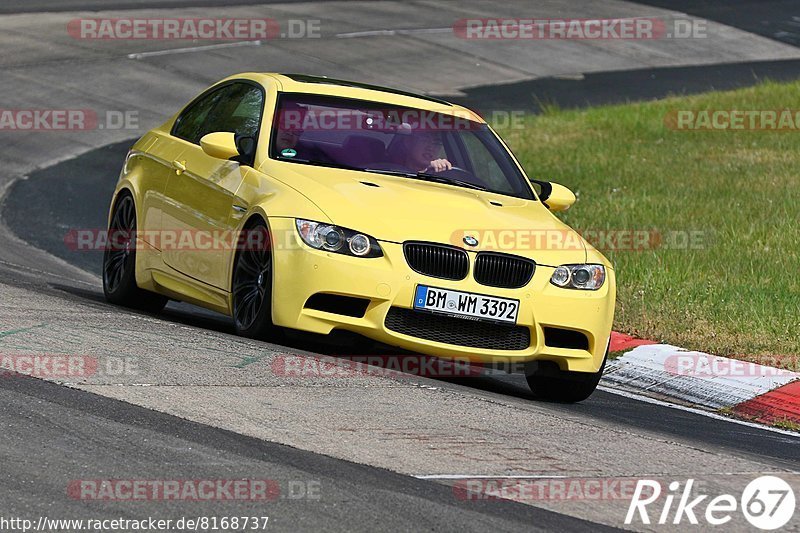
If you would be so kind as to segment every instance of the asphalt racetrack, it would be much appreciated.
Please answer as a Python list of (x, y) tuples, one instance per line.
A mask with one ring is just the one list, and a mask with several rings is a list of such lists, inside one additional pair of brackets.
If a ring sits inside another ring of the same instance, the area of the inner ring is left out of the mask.
[[(105, 518), (269, 516), (269, 529), (280, 531), (600, 531), (607, 528), (648, 529), (623, 523), (629, 500), (574, 501), (544, 498), (524, 501), (464, 499), (456, 488), (462, 479), (621, 479), (700, 480), (707, 494), (738, 493), (756, 476), (773, 472), (796, 484), (800, 465), (800, 437), (602, 389), (577, 406), (534, 401), (522, 376), (495, 375), (458, 379), (366, 375), (299, 379), (275, 373), (275, 362), (287, 357), (319, 358), (335, 363), (340, 355), (388, 350), (355, 337), (327, 339), (297, 333), (278, 345), (236, 338), (229, 318), (173, 302), (157, 317), (108, 306), (102, 295), (99, 254), (70, 250), (70, 231), (105, 228), (109, 199), (126, 152), (134, 141), (213, 81), (240, 70), (297, 71), (351, 78), (445, 96), (484, 109), (537, 109), (536, 101), (575, 107), (750, 85), (764, 78), (789, 80), (800, 77), (800, 51), (790, 37), (753, 31), (750, 22), (667, 2), (548, 3), (541, 12), (554, 17), (676, 16), (680, 13), (710, 18), (711, 40), (688, 43), (644, 43), (630, 48), (613, 43), (544, 43), (533, 52), (514, 42), (511, 51), (486, 43), (460, 42), (440, 31), (462, 16), (523, 16), (530, 8), (527, 2), (509, 2), (502, 7), (480, 2), (237, 2), (195, 1), (50, 2), (31, 0), (0, 5), (0, 82), (5, 108), (91, 108), (99, 111), (137, 111), (137, 124), (130, 129), (77, 132), (0, 132), (0, 350), (4, 353), (77, 354), (133, 363), (131, 372), (101, 372), (78, 380), (43, 380), (14, 375), (0, 378), (3, 518)], [(65, 24), (77, 16), (251, 16), (321, 19), (323, 38), (276, 42), (268, 45), (175, 52), (194, 43), (134, 42), (82, 42), (65, 35)], [(100, 479), (180, 480), (266, 479), (280, 487), (279, 496), (267, 502), (111, 501), (78, 499), (70, 489), (77, 481)], [(791, 3), (776, 2), (763, 16), (778, 27), (793, 16)], [(750, 530), (741, 515), (728, 525), (728, 530)]]

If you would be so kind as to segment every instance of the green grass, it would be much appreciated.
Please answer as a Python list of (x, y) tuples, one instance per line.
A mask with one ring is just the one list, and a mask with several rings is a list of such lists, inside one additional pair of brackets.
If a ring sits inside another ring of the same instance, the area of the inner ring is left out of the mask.
[(759, 420), (758, 417), (745, 415), (736, 412), (730, 407), (722, 407), (716, 411), (720, 415), (732, 418), (736, 418), (750, 422), (766, 424), (774, 427), (790, 431), (800, 432), (800, 423), (787, 417), (769, 422), (767, 421)]
[(619, 290), (614, 329), (639, 336), (723, 355), (749, 358), (767, 355), (800, 354), (800, 132), (741, 131), (676, 131), (665, 126), (665, 114), (675, 110), (799, 109), (800, 83), (781, 84), (769, 82), (748, 89), (583, 110), (550, 109), (543, 115), (526, 117), (525, 128), (500, 129), (531, 177), (558, 182), (573, 189), (579, 200), (562, 218), (577, 230), (656, 230), (663, 235), (701, 232), (702, 246), (698, 249), (677, 249), (663, 246), (644, 251), (602, 250), (615, 266)]
[(617, 351), (610, 351), (608, 354), (608, 360), (611, 361), (617, 359), (627, 353), (626, 350), (621, 350)]
[(788, 419), (776, 421), (773, 425), (776, 427), (792, 431), (796, 431), (800, 432), (800, 424)]

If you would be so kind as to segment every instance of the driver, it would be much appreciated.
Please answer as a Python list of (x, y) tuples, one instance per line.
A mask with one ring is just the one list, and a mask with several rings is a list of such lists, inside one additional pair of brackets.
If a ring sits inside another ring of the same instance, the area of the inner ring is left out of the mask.
[(414, 133), (406, 140), (405, 149), (401, 163), (408, 168), (418, 172), (425, 172), (432, 171), (436, 173), (446, 171), (454, 168), (448, 159), (441, 157), (443, 149), (443, 142), (440, 132), (434, 131), (419, 131)]

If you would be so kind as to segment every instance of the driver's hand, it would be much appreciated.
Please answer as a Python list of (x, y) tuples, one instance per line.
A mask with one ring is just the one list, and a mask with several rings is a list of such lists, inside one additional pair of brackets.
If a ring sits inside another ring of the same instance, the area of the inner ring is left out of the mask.
[(452, 169), (452, 164), (446, 159), (437, 159), (430, 162), (429, 168), (436, 172), (441, 172)]

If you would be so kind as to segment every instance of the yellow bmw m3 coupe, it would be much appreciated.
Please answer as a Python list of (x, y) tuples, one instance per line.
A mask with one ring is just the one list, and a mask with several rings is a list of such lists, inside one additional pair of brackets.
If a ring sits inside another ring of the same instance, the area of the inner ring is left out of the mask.
[(240, 335), (266, 339), (286, 328), (324, 334), (345, 329), (391, 346), (423, 354), (481, 364), (519, 363), (536, 397), (569, 402), (584, 400), (596, 389), (607, 355), (615, 303), (615, 273), (609, 261), (552, 213), (569, 208), (576, 196), (559, 184), (530, 179), (505, 144), (482, 118), (466, 108), (434, 98), (355, 82), (293, 74), (249, 73), (230, 77), (209, 88), (163, 124), (144, 135), (128, 153), (110, 206), (109, 245), (104, 255), (103, 282), (107, 301), (156, 313), (171, 299), (199, 305), (231, 316)]

